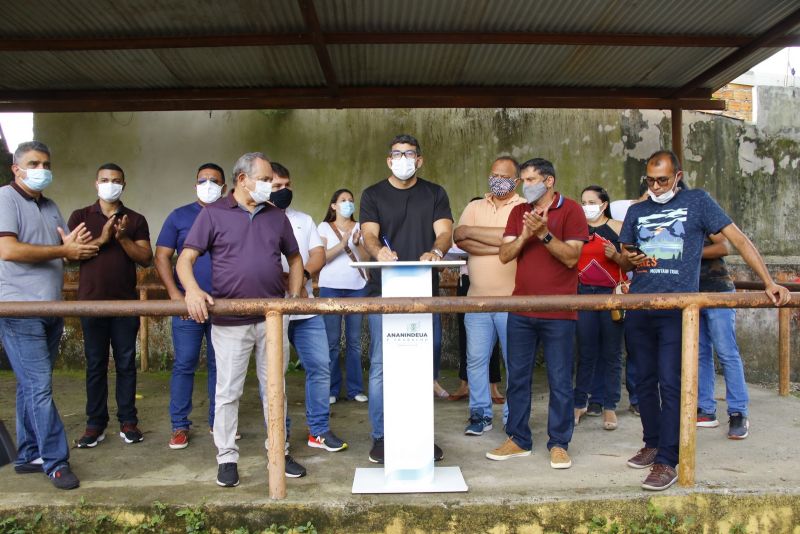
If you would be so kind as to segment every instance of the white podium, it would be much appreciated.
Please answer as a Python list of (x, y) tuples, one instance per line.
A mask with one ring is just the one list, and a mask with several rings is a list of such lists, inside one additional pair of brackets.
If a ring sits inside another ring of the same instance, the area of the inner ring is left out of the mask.
[[(384, 468), (357, 468), (351, 493), (397, 493), (464, 492), (468, 490), (459, 467), (434, 467), (433, 455), (434, 443), (434, 403), (432, 387), (433, 369), (433, 334), (431, 314), (385, 314), (382, 319), (383, 355), (384, 435)], [(381, 268), (383, 297), (428, 297), (432, 295), (431, 268), (465, 265), (464, 261), (423, 262), (419, 261), (398, 261), (394, 262), (352, 262), (351, 267)], [(409, 421), (413, 421), (413, 428), (409, 427)]]

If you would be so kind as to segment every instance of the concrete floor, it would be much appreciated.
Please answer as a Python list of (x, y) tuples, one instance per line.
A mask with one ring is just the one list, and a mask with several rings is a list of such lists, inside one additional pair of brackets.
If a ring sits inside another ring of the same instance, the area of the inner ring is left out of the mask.
[[(642, 446), (640, 420), (626, 410), (628, 401), (624, 397), (619, 410), (619, 429), (610, 432), (602, 429), (600, 418), (585, 418), (575, 431), (570, 450), (574, 466), (568, 470), (551, 470), (545, 445), (546, 381), (538, 371), (534, 383), (533, 415), (534, 455), (498, 463), (487, 460), (483, 454), (505, 440), (500, 425), (480, 438), (462, 435), (468, 413), (467, 402), (436, 401), (436, 441), (446, 451), (442, 466), (460, 466), (470, 490), (466, 493), (427, 495), (351, 495), (354, 468), (374, 466), (366, 459), (371, 444), (366, 403), (340, 402), (332, 407), (331, 427), (349, 443), (349, 449), (335, 454), (305, 446), (302, 373), (293, 373), (288, 376), (290, 412), (293, 419), (292, 453), (308, 470), (308, 477), (288, 480), (288, 504), (311, 506), (366, 507), (373, 505), (479, 504), (506, 505), (576, 499), (639, 499), (645, 494), (638, 486), (646, 473), (626, 467), (625, 460)], [(157, 500), (167, 504), (195, 505), (236, 503), (257, 506), (268, 502), (264, 427), (261, 419), (254, 376), (248, 378), (240, 415), (241, 487), (222, 489), (215, 484), (215, 450), (203, 416), (207, 408), (203, 385), (195, 389), (194, 430), (189, 448), (178, 451), (169, 450), (168, 375), (147, 373), (139, 375), (139, 413), (145, 441), (126, 446), (113, 431), (96, 449), (71, 449), (71, 465), (81, 481), (81, 488), (68, 492), (55, 490), (43, 475), (16, 475), (10, 465), (0, 468), (0, 508), (8, 509), (33, 504), (72, 504), (82, 502), (104, 505), (148, 506)], [(726, 440), (726, 420), (717, 429), (698, 429), (697, 484), (695, 491), (719, 493), (795, 493), (800, 487), (800, 458), (797, 453), (800, 440), (800, 400), (794, 397), (780, 398), (775, 391), (751, 385), (751, 436), (743, 441)], [(71, 443), (81, 435), (84, 425), (84, 380), (78, 373), (59, 373), (54, 380), (55, 395)], [(14, 374), (0, 372), (0, 417), (14, 434)], [(451, 391), (457, 387), (457, 378), (445, 377), (442, 384)], [(414, 415), (409, 413), (408, 430), (414, 433)], [(717, 395), (724, 398), (724, 387), (719, 376)], [(679, 495), (689, 492), (676, 486), (668, 493)], [(719, 404), (719, 413), (726, 414), (724, 401)]]

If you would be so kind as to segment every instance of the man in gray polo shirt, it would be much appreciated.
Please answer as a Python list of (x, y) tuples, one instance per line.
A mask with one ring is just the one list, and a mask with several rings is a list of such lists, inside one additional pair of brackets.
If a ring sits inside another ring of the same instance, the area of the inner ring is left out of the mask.
[[(98, 246), (88, 244), (92, 237), (82, 223), (67, 235), (64, 230), (67, 226), (56, 204), (41, 193), (51, 183), (50, 152), (45, 144), (33, 141), (20, 144), (14, 154), (12, 169), (15, 181), (0, 189), (0, 301), (43, 301), (60, 300), (63, 281), (63, 258), (70, 260), (86, 260), (98, 254)], [(52, 371), (63, 329), (63, 318), (31, 317), (20, 318), (0, 317), (0, 338), (11, 363), (17, 381), (16, 402), (16, 426), (18, 450), (14, 471), (19, 474), (46, 473), (57, 489), (72, 489), (79, 487), (79, 480), (70, 470), (68, 445), (64, 428), (52, 397)]]
[[(298, 298), (301, 289), (303, 274), (303, 263), (290, 222), (281, 210), (268, 202), (272, 186), (273, 173), (269, 161), (262, 152), (246, 153), (238, 159), (232, 172), (235, 188), (231, 194), (205, 207), (197, 217), (184, 243), (184, 247), (175, 269), (184, 288), (189, 315), (200, 324), (208, 319), (207, 304), (213, 304), (213, 298), (283, 298), (286, 290), (281, 263), (281, 254), (285, 255), (289, 264), (288, 291), (291, 298)], [(235, 435), (238, 425), (238, 409), (251, 352), (255, 347), (257, 375), (260, 381), (266, 377), (265, 338), (265, 316), (216, 316), (211, 317), (213, 342), (217, 368), (217, 382), (215, 399), (214, 440), (218, 450), (217, 458), (218, 466), (217, 484), (224, 487), (233, 487), (239, 484), (238, 468), (239, 450), (235, 442)], [(210, 255), (213, 275), (211, 296), (201, 289), (193, 275), (193, 263), (206, 251)], [(262, 383), (263, 390), (267, 391), (267, 383)]]

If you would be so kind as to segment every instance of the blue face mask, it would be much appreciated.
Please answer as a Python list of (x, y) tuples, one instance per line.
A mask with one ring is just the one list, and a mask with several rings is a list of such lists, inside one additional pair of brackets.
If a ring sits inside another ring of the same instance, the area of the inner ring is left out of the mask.
[(338, 204), (338, 211), (343, 217), (348, 218), (354, 213), (354, 203), (350, 201), (344, 201)]
[(41, 191), (48, 187), (52, 182), (52, 172), (48, 169), (25, 169), (26, 176), (22, 180), (25, 185), (32, 190), (37, 191)]

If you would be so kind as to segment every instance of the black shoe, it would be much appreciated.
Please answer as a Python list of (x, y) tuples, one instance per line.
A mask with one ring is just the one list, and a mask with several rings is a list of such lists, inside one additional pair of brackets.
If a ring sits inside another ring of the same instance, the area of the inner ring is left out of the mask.
[(300, 478), (306, 476), (307, 473), (305, 468), (300, 464), (294, 460), (292, 456), (287, 454), (285, 457), (285, 476), (291, 478)]
[(223, 463), (219, 465), (216, 483), (220, 486), (225, 487), (234, 487), (239, 485), (239, 478), (237, 464), (232, 462), (230, 463)]
[(123, 441), (128, 444), (137, 443), (143, 441), (143, 434), (138, 428), (136, 424), (128, 423), (122, 425), (121, 430), (119, 434)]
[(729, 420), (729, 427), (728, 438), (734, 440), (741, 440), (747, 438), (749, 434), (749, 419), (740, 412), (730, 413)]
[(15, 473), (19, 474), (43, 473), (43, 464), (41, 463), (28, 462), (23, 464), (16, 464), (14, 467)]
[(51, 482), (56, 488), (66, 490), (74, 489), (79, 487), (79, 480), (66, 463), (64, 465), (57, 467), (49, 476)]
[(83, 435), (77, 440), (76, 445), (79, 448), (93, 448), (103, 441), (105, 437), (104, 430), (91, 428), (87, 427)]
[(586, 414), (588, 416), (601, 416), (603, 411), (603, 406), (599, 403), (589, 403)]
[(437, 462), (442, 460), (444, 456), (443, 450), (438, 446), (439, 445), (434, 444), (434, 461)]
[(380, 464), (384, 464), (384, 437), (374, 439), (372, 448), (369, 454), (369, 461), (375, 463)]
[(641, 417), (640, 413), (639, 406), (638, 404), (630, 404), (629, 409), (629, 410), (634, 416)]

